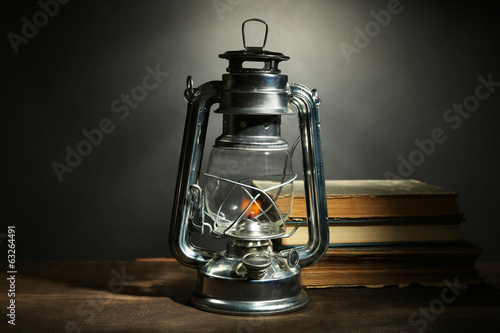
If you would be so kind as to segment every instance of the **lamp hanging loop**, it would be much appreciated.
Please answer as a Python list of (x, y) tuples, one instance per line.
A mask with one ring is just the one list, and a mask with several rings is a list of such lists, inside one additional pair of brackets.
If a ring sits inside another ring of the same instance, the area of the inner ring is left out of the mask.
[[(242, 35), (243, 43), (245, 50), (249, 51), (250, 50), (256, 50), (258, 49), (263, 50), (266, 44), (268, 32), (268, 27), (267, 23), (263, 20), (255, 18), (251, 18), (253, 19), (249, 19), (243, 22), (242, 27)], [(264, 24), (266, 29), (265, 32), (263, 43), (264, 44), (260, 47), (251, 47), (246, 45), (245, 32), (245, 24), (250, 21), (253, 21), (260, 22)]]

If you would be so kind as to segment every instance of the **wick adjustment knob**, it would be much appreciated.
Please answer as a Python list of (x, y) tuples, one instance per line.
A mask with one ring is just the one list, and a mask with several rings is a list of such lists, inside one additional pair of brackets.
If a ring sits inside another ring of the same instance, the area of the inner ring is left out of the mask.
[(295, 249), (291, 249), (288, 253), (287, 258), (287, 262), (289, 266), (289, 267), (293, 268), (297, 266), (299, 262), (299, 254), (297, 250)]
[(252, 279), (261, 279), (265, 276), (267, 269), (272, 263), (271, 258), (269, 255), (258, 253), (249, 253), (242, 258), (242, 262), (246, 269), (249, 277)]

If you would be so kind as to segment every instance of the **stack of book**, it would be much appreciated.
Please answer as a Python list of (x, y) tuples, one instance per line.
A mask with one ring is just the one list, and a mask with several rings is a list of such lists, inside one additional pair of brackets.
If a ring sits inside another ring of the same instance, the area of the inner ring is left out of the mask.
[[(325, 256), (316, 264), (302, 270), (302, 284), (306, 287), (358, 286), (376, 286), (416, 284), (438, 286), (444, 285), (446, 280), (452, 283), (469, 284), (480, 283), (478, 273), (474, 268), (475, 262), (481, 251), (478, 247), (461, 239), (460, 226), (463, 218), (456, 201), (457, 193), (439, 187), (414, 180), (342, 180), (338, 181), (326, 181), (327, 203), (329, 218), (330, 246)], [(286, 227), (291, 231), (295, 224), (303, 222), (291, 237), (280, 239), (278, 246), (283, 248), (299, 246), (307, 243), (308, 235), (306, 207), (303, 183), (296, 180), (292, 210)]]

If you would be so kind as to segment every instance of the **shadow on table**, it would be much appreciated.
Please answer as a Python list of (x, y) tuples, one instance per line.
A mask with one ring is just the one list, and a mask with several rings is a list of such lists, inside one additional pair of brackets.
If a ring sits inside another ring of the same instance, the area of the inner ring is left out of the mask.
[(426, 287), (419, 285), (413, 285), (401, 288), (396, 286), (390, 286), (379, 288), (353, 287), (349, 288), (311, 289), (307, 289), (308, 296), (322, 304), (329, 304), (325, 307), (331, 307), (347, 309), (351, 307), (355, 303), (368, 305), (368, 307), (388, 308), (392, 309), (396, 308), (403, 309), (418, 309), (422, 307), (436, 306), (442, 304), (447, 307), (495, 307), (500, 308), (500, 289), (485, 282), (477, 285), (456, 286), (451, 282), (450, 286), (438, 287)]
[(183, 266), (175, 261), (164, 259), (158, 260), (140, 260), (128, 262), (40, 262), (20, 263), (19, 273), (24, 277), (40, 279), (59, 284), (70, 285), (76, 287), (94, 289), (98, 292), (105, 291), (99, 295), (114, 294), (159, 297), (167, 297), (178, 303), (186, 304), (189, 296), (196, 284), (196, 271)]

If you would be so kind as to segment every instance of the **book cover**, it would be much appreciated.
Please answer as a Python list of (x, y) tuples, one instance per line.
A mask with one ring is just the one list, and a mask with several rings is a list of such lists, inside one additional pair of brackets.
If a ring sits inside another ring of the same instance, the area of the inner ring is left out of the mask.
[[(461, 214), (456, 201), (456, 192), (415, 180), (411, 179), (403, 179), (399, 180), (327, 180), (325, 184), (329, 219), (400, 217), (435, 216), (457, 215)], [(302, 181), (295, 181), (293, 205), (289, 217), (291, 219), (305, 219), (307, 215), (305, 201), (304, 186)]]

